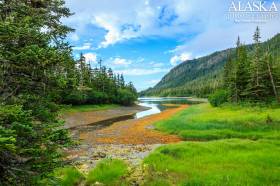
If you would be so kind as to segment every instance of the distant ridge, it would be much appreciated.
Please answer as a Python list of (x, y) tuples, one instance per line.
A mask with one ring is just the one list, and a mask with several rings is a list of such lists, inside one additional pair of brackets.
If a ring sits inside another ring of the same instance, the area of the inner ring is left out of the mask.
[[(159, 83), (152, 88), (140, 92), (140, 96), (192, 96), (205, 97), (221, 86), (222, 82), (223, 68), (228, 58), (228, 57), (235, 58), (235, 48), (232, 48), (224, 50), (215, 52), (209, 55), (195, 59), (183, 62), (169, 71), (161, 80)], [(272, 54), (280, 57), (280, 34), (277, 34), (272, 38), (260, 44), (263, 50), (269, 47)], [(254, 44), (246, 45), (249, 56), (253, 49)]]

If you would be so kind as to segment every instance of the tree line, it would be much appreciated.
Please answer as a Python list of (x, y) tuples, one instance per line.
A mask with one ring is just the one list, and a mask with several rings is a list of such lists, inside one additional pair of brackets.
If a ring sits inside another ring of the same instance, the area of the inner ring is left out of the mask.
[(69, 91), (63, 91), (60, 100), (62, 103), (71, 104), (83, 104), (87, 103), (90, 104), (111, 103), (115, 103), (125, 105), (129, 105), (133, 104), (137, 96), (137, 92), (131, 81), (126, 84), (124, 78), (122, 74), (114, 74), (112, 69), (102, 65), (102, 60), (98, 60), (98, 67), (92, 68), (90, 64), (85, 62), (86, 60), (82, 53), (79, 58), (76, 62), (75, 75), (74, 89), (71, 87)]
[(74, 30), (61, 23), (61, 18), (66, 18), (72, 15), (69, 9), (65, 7), (63, 0), (0, 0), (0, 185), (38, 185), (43, 178), (49, 176), (54, 169), (65, 165), (60, 148), (72, 144), (67, 130), (63, 129), (63, 121), (59, 120), (58, 113), (61, 104), (110, 103), (115, 103), (127, 105), (132, 104), (136, 97), (136, 91), (131, 82), (126, 84), (122, 75), (115, 74), (100, 63), (99, 67), (93, 69), (86, 63), (83, 54), (76, 62), (72, 55), (72, 50), (66, 40), (67, 34)]
[(251, 102), (256, 103), (260, 102), (263, 103), (280, 102), (279, 94), (280, 82), (280, 68), (279, 55), (277, 51), (271, 51), (271, 45), (274, 45), (274, 43), (267, 44), (260, 46), (260, 30), (258, 26), (253, 36), (254, 44), (252, 47), (253, 49), (248, 53), (247, 49), (244, 44), (242, 44), (239, 37), (238, 37), (236, 45), (235, 55), (233, 57), (229, 56), (227, 62), (224, 67), (223, 88), (219, 90), (210, 96), (210, 101), (214, 105), (218, 105), (224, 102), (232, 102), (236, 103), (241, 102)]

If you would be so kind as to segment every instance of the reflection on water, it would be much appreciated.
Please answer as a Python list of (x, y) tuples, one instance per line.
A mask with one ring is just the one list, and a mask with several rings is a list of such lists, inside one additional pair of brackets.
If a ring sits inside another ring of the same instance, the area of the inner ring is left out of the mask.
[(176, 97), (168, 98), (169, 97), (161, 98), (157, 97), (153, 98), (152, 97), (150, 98), (138, 98), (139, 104), (141, 106), (150, 107), (150, 109), (145, 111), (143, 111), (136, 113), (135, 118), (141, 118), (150, 115), (159, 113), (167, 108), (170, 108), (171, 106), (167, 104), (191, 104), (196, 103), (190, 98), (183, 97), (185, 98)]
[(145, 111), (143, 111), (136, 113), (135, 118), (138, 118), (136, 119), (140, 118), (150, 115), (160, 113), (161, 111), (158, 106), (158, 104), (150, 103), (140, 102), (138, 105), (146, 107), (150, 107), (150, 109)]

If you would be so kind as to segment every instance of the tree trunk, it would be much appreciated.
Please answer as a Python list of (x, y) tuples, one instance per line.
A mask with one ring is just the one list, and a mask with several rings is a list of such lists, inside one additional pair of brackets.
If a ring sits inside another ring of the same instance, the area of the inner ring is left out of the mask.
[(273, 90), (274, 95), (277, 101), (280, 102), (279, 98), (278, 97), (277, 91), (274, 81), (273, 75), (271, 69), (271, 67), (269, 61), (269, 55), (267, 55), (267, 61), (266, 59), (267, 67), (271, 83)]

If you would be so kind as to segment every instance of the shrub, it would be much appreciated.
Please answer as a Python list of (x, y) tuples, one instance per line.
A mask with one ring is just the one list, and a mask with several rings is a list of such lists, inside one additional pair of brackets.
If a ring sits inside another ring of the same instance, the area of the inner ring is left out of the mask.
[(87, 99), (87, 94), (83, 93), (85, 92), (80, 91), (76, 91), (78, 90), (74, 91), (67, 95), (66, 96), (63, 101), (63, 103), (76, 105), (86, 103)]
[(219, 106), (224, 103), (228, 101), (228, 91), (224, 90), (218, 90), (212, 94), (208, 97), (208, 99), (211, 105), (215, 107)]
[(47, 178), (43, 179), (39, 181), (39, 185), (50, 186), (58, 186), (56, 185), (63, 186), (76, 186), (81, 184), (81, 182), (83, 182), (85, 178), (81, 172), (74, 167), (67, 166), (67, 167), (62, 168), (58, 168), (48, 175)]
[(124, 105), (132, 105), (136, 99), (136, 96), (130, 91), (126, 89), (119, 89), (118, 92), (118, 103)]
[(99, 182), (106, 185), (120, 185), (117, 183), (123, 183), (124, 180), (121, 180), (121, 176), (122, 178), (127, 172), (127, 166), (124, 162), (120, 160), (110, 159), (106, 159), (102, 161), (94, 168), (94, 169), (89, 172), (87, 179), (87, 183), (90, 184), (94, 184), (95, 182)]

